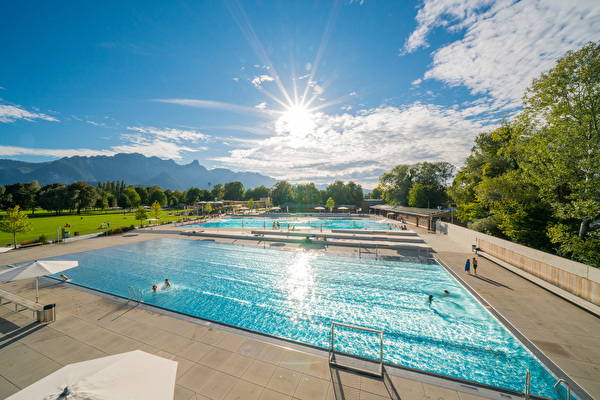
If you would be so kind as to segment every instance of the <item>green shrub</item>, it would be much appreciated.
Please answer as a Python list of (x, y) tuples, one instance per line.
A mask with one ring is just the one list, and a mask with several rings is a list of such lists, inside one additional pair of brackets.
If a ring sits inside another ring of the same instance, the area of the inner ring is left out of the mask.
[(43, 234), (38, 238), (38, 242), (43, 243), (41, 244), (46, 244), (48, 241), (47, 236), (44, 234)]

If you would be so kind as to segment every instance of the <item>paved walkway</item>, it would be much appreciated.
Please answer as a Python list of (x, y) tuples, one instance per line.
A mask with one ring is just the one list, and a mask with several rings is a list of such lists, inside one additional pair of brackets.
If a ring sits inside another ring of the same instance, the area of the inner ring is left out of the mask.
[[(44, 303), (57, 303), (57, 321), (50, 324), (40, 324), (33, 321), (29, 312), (16, 313), (10, 305), (0, 306), (0, 398), (4, 398), (67, 364), (136, 349), (179, 361), (175, 399), (364, 399), (448, 399), (511, 398), (506, 395), (428, 377), (392, 372), (382, 381), (329, 367), (323, 352), (254, 335), (243, 334), (190, 318), (181, 319), (136, 307), (124, 306), (123, 301), (99, 296), (48, 279), (41, 285), (40, 296)], [(441, 259), (559, 366), (596, 398), (600, 398), (600, 358), (599, 319), (521, 278), (486, 260), (480, 260), (479, 277), (465, 276), (461, 269), (467, 254), (453, 252), (453, 247), (446, 237), (419, 232)], [(173, 229), (134, 231), (124, 235), (39, 247), (0, 254), (0, 265), (44, 258), (166, 236), (173, 236)], [(33, 282), (0, 283), (0, 288), (30, 298), (34, 296)]]

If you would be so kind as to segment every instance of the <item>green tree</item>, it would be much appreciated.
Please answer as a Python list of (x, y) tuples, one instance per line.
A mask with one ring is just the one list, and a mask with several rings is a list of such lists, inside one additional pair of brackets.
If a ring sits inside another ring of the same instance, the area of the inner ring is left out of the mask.
[(326, 202), (326, 206), (329, 210), (331, 213), (335, 206), (335, 202), (333, 198), (331, 196)]
[(149, 200), (149, 194), (147, 189), (141, 186), (138, 186), (133, 189), (137, 192), (140, 197), (141, 204), (146, 205), (151, 203)]
[(546, 73), (535, 79), (524, 95), (524, 108), (519, 120), (526, 130), (526, 134), (519, 138), (524, 151), (522, 166), (525, 178), (539, 189), (540, 196), (549, 203), (558, 222), (548, 230), (552, 241), (560, 246), (558, 254), (600, 266), (600, 73), (600, 43), (591, 42), (577, 51), (569, 51)]
[(410, 165), (406, 164), (394, 166), (390, 172), (382, 174), (379, 178), (379, 186), (383, 192), (383, 197), (387, 204), (393, 205), (404, 206), (408, 206), (408, 197), (410, 189), (413, 184), (412, 170)]
[(262, 198), (268, 198), (270, 195), (270, 189), (268, 188), (263, 185), (260, 186), (255, 188), (254, 187), (252, 198), (256, 200), (260, 200)]
[(196, 187), (191, 187), (193, 188), (188, 189), (186, 195), (186, 203), (190, 205), (196, 204), (197, 202), (201, 200), (202, 196), (202, 190)]
[(214, 184), (211, 190), (211, 197), (212, 199), (221, 200), (224, 198), (224, 189), (222, 183), (217, 183), (219, 184)]
[(124, 193), (120, 195), (117, 201), (117, 205), (122, 209), (131, 208), (131, 202), (128, 196)]
[(286, 181), (278, 181), (274, 186), (271, 192), (271, 199), (273, 204), (279, 206), (287, 202), (294, 202), (294, 191), (292, 186)]
[(156, 202), (157, 202), (162, 206), (166, 206), (167, 204), (167, 197), (165, 193), (160, 189), (157, 189), (152, 192), (149, 197), (149, 201), (152, 205)]
[(150, 214), (151, 212), (152, 217), (159, 220), (162, 213), (162, 209), (161, 205), (159, 201), (154, 201), (152, 204)]
[(135, 213), (134, 212), (135, 219), (140, 221), (140, 227), (143, 227), (143, 220), (148, 218), (148, 213), (146, 209), (144, 207), (140, 206), (139, 206)]
[(43, 186), (41, 189), (37, 201), (38, 206), (48, 211), (55, 211), (57, 215), (60, 215), (61, 211), (68, 208), (71, 203), (70, 196), (71, 195), (68, 189), (65, 185), (59, 183), (56, 183)]
[(95, 188), (92, 186), (83, 182), (76, 182), (68, 186), (68, 189), (71, 194), (72, 204), (77, 210), (77, 214), (80, 214), (82, 209), (88, 208), (94, 206), (98, 197), (98, 194)]
[(208, 201), (204, 206), (204, 212), (208, 213), (208, 214), (212, 213), (213, 209), (210, 203)]
[(130, 204), (130, 208), (140, 207), (141, 203), (141, 199), (139, 195), (135, 190), (134, 188), (130, 187), (131, 188), (126, 188), (123, 192), (123, 194), (127, 196), (129, 198)]
[(0, 231), (13, 234), (13, 248), (16, 248), (16, 233), (27, 233), (33, 230), (27, 215), (21, 212), (17, 204), (14, 208), (8, 209), (6, 214), (0, 222)]
[(223, 199), (230, 200), (243, 200), (244, 196), (244, 187), (242, 183), (238, 181), (232, 181), (234, 182), (229, 182), (225, 184), (224, 189)]

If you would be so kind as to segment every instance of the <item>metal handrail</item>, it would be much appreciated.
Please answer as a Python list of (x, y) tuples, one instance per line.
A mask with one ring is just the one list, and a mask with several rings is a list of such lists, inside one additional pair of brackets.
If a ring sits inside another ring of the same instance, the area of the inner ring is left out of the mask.
[(531, 377), (530, 369), (526, 371), (525, 391), (524, 396), (525, 400), (530, 400), (531, 382), (530, 383)]
[[(330, 331), (329, 360), (329, 364), (339, 366), (345, 368), (350, 369), (380, 377), (383, 377), (383, 331), (374, 329), (368, 328), (352, 325), (342, 323), (332, 322)], [(335, 330), (335, 326), (345, 327), (346, 328), (369, 332), (378, 334), (380, 343), (379, 354), (379, 371), (373, 371), (369, 370), (346, 364), (339, 363), (334, 360), (335, 349), (334, 348), (335, 343), (334, 334)]]
[(135, 288), (133, 286), (129, 286), (127, 290), (127, 293), (128, 297), (125, 303), (135, 299), (138, 303), (142, 300), (143, 296), (143, 294), (141, 290), (140, 290), (136, 292)]
[[(555, 385), (554, 384), (554, 389), (559, 396), (564, 400), (570, 400), (571, 398), (571, 389), (569, 384), (563, 379), (559, 379)], [(567, 388), (567, 399), (566, 399), (560, 394), (558, 390), (558, 385), (559, 387), (560, 383), (564, 383), (564, 384)]]

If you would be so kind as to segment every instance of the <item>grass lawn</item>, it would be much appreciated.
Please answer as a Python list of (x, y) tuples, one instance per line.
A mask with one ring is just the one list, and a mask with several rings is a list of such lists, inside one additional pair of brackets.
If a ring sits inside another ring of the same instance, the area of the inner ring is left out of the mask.
[[(62, 229), (67, 223), (71, 226), (64, 229), (70, 232), (72, 238), (77, 231), (81, 235), (103, 232), (107, 229), (100, 229), (102, 223), (110, 222), (110, 229), (125, 226), (135, 225), (136, 227), (140, 227), (140, 221), (135, 219), (134, 212), (125, 212), (116, 210), (104, 211), (82, 211), (80, 215), (75, 212), (58, 214), (37, 210), (35, 214), (27, 213), (30, 222), (33, 227), (32, 231), (26, 234), (17, 234), (17, 243), (28, 240), (37, 240), (43, 233), (50, 240), (55, 240), (57, 235), (57, 228)], [(8, 244), (12, 244), (13, 238), (12, 234), (0, 232), (0, 246), (5, 246)], [(170, 214), (165, 210), (163, 210), (160, 221), (176, 221), (181, 217)], [(148, 221), (144, 219), (144, 225), (148, 225)], [(6, 212), (1, 212), (0, 216), (4, 216)]]

